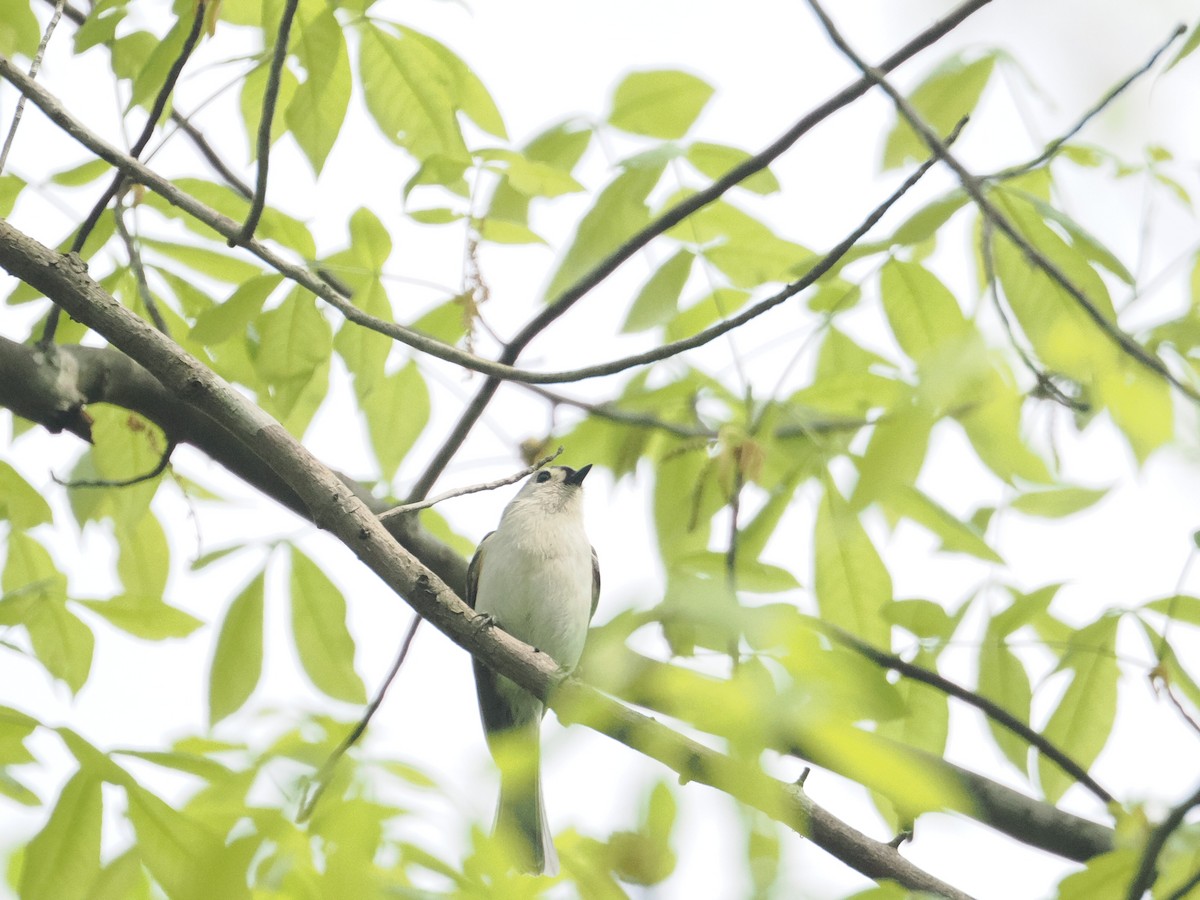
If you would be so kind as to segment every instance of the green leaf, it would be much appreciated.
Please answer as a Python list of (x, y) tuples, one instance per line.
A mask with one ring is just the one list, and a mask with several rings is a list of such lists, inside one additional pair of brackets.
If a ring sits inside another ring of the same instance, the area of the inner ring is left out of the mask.
[(656, 70), (630, 73), (616, 88), (609, 117), (610, 124), (625, 131), (668, 140), (681, 138), (686, 134), (713, 94), (713, 88), (697, 76), (674, 70)]
[(382, 478), (390, 481), (429, 421), (431, 403), (428, 389), (415, 362), (410, 362), (398, 371), (382, 378), (369, 394), (362, 398), (362, 409), (366, 419), (372, 447), (379, 462)]
[(1013, 500), (1010, 505), (1011, 508), (1026, 515), (1047, 518), (1062, 518), (1072, 515), (1090, 507), (1106, 496), (1109, 488), (1091, 489), (1076, 487), (1064, 487), (1024, 493)]
[[(269, 76), (269, 67), (264, 63), (250, 72), (242, 81), (240, 100), (240, 109), (248, 143), (248, 153), (252, 161), (257, 160), (257, 149), (258, 133), (261, 123), (263, 102)], [(270, 141), (272, 145), (288, 130), (289, 124), (285, 115), (280, 115), (279, 111), (289, 109), (299, 88), (299, 79), (286, 66), (281, 70), (276, 103), (276, 113), (272, 119)]]
[(144, 247), (152, 249), (166, 257), (202, 274), (227, 283), (239, 285), (263, 273), (260, 266), (233, 255), (232, 251), (216, 250), (204, 247), (152, 239), (143, 237), (140, 241)]
[(148, 109), (166, 81), (166, 76), (180, 56), (187, 37), (192, 28), (194, 13), (190, 7), (185, 7), (186, 13), (178, 19), (167, 34), (158, 41), (133, 81), (132, 90), (127, 109), (132, 109), (136, 106), (142, 106)]
[(249, 897), (245, 866), (236, 854), (230, 853), (217, 834), (190, 817), (177, 811), (156, 796), (132, 783), (127, 788), (129, 818), (136, 832), (138, 855), (171, 900), (210, 900), (215, 897), (237, 900)]
[(1095, 384), (1097, 397), (1106, 407), (1113, 421), (1125, 437), (1139, 462), (1144, 463), (1151, 453), (1171, 441), (1175, 432), (1175, 421), (1170, 386), (1164, 378), (1123, 356), (1117, 364), (1099, 372)]
[(1193, 53), (1200, 45), (1200, 22), (1197, 22), (1190, 31), (1183, 45), (1164, 70), (1164, 73), (1175, 67), (1180, 62)]
[(1053, 479), (1045, 461), (1030, 449), (1022, 437), (1021, 418), (1023, 398), (1012, 382), (1010, 374), (993, 368), (987, 371), (986, 382), (979, 388), (979, 400), (967, 410), (954, 416), (965, 432), (979, 458), (998, 477), (1010, 484), (1018, 478), (1035, 483), (1051, 483)]
[(78, 602), (102, 617), (115, 627), (142, 639), (154, 641), (187, 637), (204, 624), (201, 620), (183, 610), (156, 599), (144, 596), (125, 594), (106, 600), (83, 600)]
[[(881, 722), (878, 727), (878, 733), (909, 746), (924, 750), (938, 757), (944, 754), (949, 728), (949, 707), (947, 695), (943, 692), (913, 679), (902, 677), (897, 686), (906, 708), (902, 717)], [(917, 665), (936, 672), (936, 655), (926, 649), (921, 649), (911, 661)]]
[[(992, 74), (996, 57), (990, 53), (968, 63), (963, 56), (957, 55), (944, 62), (913, 91), (909, 98), (911, 105), (939, 137), (946, 137), (963, 116), (970, 114), (977, 104)], [(899, 118), (886, 138), (882, 163), (884, 169), (896, 168), (911, 160), (921, 161), (932, 155), (924, 142), (903, 118)]]
[(908, 245), (919, 244), (933, 237), (950, 218), (967, 203), (967, 196), (964, 190), (958, 189), (920, 208), (901, 224), (893, 234), (889, 243)]
[[(1115, 720), (1119, 671), (1115, 651), (1118, 617), (1107, 616), (1078, 631), (1071, 640), (1071, 647), (1062, 665), (1072, 671), (1072, 680), (1042, 731), (1046, 739), (1069, 754), (1081, 767), (1089, 768), (1106, 744)], [(1053, 763), (1039, 754), (1038, 761), (1039, 780), (1047, 801), (1055, 804), (1074, 781)]]
[(351, 94), (352, 79), (345, 40), (341, 27), (330, 8), (325, 7), (315, 16), (303, 17), (297, 22), (299, 35), (293, 49), (307, 73), (306, 79), (296, 90), (284, 113), (287, 125), (311, 164), (315, 173), (320, 172), (342, 126)]
[(13, 531), (8, 534), (6, 559), (0, 585), (5, 593), (0, 603), (0, 625), (23, 625), (28, 634), (34, 655), (52, 676), (61, 680), (76, 694), (86, 682), (90, 671), (94, 648), (94, 638), (89, 628), (66, 608), (66, 579), (43, 546), (23, 532)]
[[(593, 132), (570, 121), (551, 127), (534, 138), (521, 150), (521, 155), (530, 162), (549, 165), (565, 175), (569, 176), (588, 147)], [(506, 177), (498, 183), (492, 195), (487, 214), (508, 221), (527, 223), (530, 196), (519, 191)]]
[(938, 278), (918, 263), (901, 261), (893, 258), (884, 263), (880, 278), (881, 300), (890, 325), (899, 345), (914, 362), (920, 364), (945, 345), (962, 339), (968, 332), (968, 325), (956, 299)]
[(1060, 900), (1105, 900), (1125, 897), (1141, 860), (1141, 849), (1129, 847), (1111, 851), (1091, 858), (1084, 869), (1066, 877), (1059, 883), (1056, 897)]
[(46, 500), (9, 464), (0, 459), (0, 519), (8, 520), (16, 529), (26, 529), (52, 521), (52, 512)]
[(430, 51), (440, 66), (439, 76), (450, 86), (455, 109), (463, 113), (488, 134), (507, 140), (507, 133), (502, 117), (486, 87), (464, 61), (448, 48), (428, 35), (402, 27), (402, 35), (417, 42)]
[(99, 874), (102, 815), (101, 783), (94, 774), (80, 768), (64, 786), (47, 823), (32, 840), (24, 852), (19, 889), (21, 898), (26, 900), (90, 900), (92, 886)]
[(478, 230), (481, 239), (492, 243), (513, 245), (534, 244), (545, 244), (546, 240), (522, 223), (503, 220), (495, 218), (486, 218), (478, 221)]
[(5, 3), (0, 6), (0, 52), (10, 58), (19, 54), (31, 59), (36, 53), (40, 40), (40, 30), (38, 22), (30, 4), (16, 3)]
[(468, 154), (455, 113), (454, 76), (429, 42), (417, 39), (414, 32), (404, 29), (396, 36), (365, 20), (360, 29), (360, 67), (361, 81), (368, 110), (385, 136), (404, 147), (419, 161), (437, 155), (467, 161)]
[(107, 161), (100, 159), (93, 159), (57, 173), (50, 178), (51, 182), (68, 187), (77, 187), (90, 183), (112, 171), (112, 167)]
[(346, 626), (346, 603), (341, 592), (316, 564), (298, 550), (293, 547), (291, 582), (291, 620), (293, 636), (302, 666), (313, 684), (329, 697), (351, 703), (361, 704), (366, 702), (366, 691), (354, 668), (355, 644)]
[(985, 561), (1004, 565), (1004, 559), (988, 545), (983, 535), (915, 487), (909, 486), (900, 486), (887, 497), (885, 504), (893, 512), (902, 515), (925, 528), (941, 540), (940, 551), (964, 553)]
[[(106, 404), (90, 404), (88, 410), (93, 419), (92, 434), (94, 444), (90, 455), (97, 477), (103, 481), (122, 482), (147, 475), (158, 467), (167, 446), (166, 439), (159, 427), (131, 411)], [(82, 493), (101, 491), (116, 521), (126, 525), (133, 525), (145, 514), (161, 480), (160, 476), (149, 480), (119, 487), (83, 487), (72, 490)]]
[(215, 305), (198, 316), (190, 333), (192, 339), (208, 345), (218, 344), (245, 333), (251, 321), (259, 315), (263, 305), (283, 279), (280, 275), (270, 274), (257, 276), (240, 283), (225, 301)]
[(549, 300), (554, 300), (613, 251), (625, 240), (649, 222), (649, 212), (645, 202), (647, 196), (657, 183), (665, 167), (664, 163), (653, 166), (629, 168), (617, 176), (600, 194), (579, 225), (572, 243), (546, 290), (545, 296)]
[(1200, 627), (1200, 597), (1177, 594), (1172, 596), (1161, 598), (1144, 604), (1143, 608), (1162, 614), (1171, 619), (1190, 624)]
[(26, 182), (19, 177), (11, 174), (7, 175), (0, 175), (0, 216), (6, 218), (11, 215), (18, 197), (22, 190), (26, 186)]
[(328, 390), (329, 369), (333, 340), (331, 325), (318, 308), (312, 295), (298, 287), (291, 292), (280, 306), (259, 316), (257, 326), (261, 336), (254, 367), (269, 389), (260, 399), (263, 408), (280, 420), (293, 434), (302, 435)]
[(209, 721), (214, 725), (242, 707), (257, 685), (262, 671), (263, 645), (264, 575), (261, 570), (232, 601), (227, 611), (218, 636), (209, 674)]
[(633, 333), (664, 325), (675, 315), (679, 298), (691, 272), (694, 254), (685, 249), (681, 249), (654, 272), (639, 292), (632, 305), (621, 329), (622, 333)]
[[(993, 620), (980, 647), (978, 666), (978, 692), (1024, 723), (1030, 722), (1032, 688), (1025, 667), (1004, 640), (1003, 628), (996, 628)], [(1023, 774), (1027, 772), (1030, 744), (988, 717), (987, 722), (994, 741), (1004, 755)]]
[(939, 605), (931, 601), (922, 599), (895, 600), (884, 607), (884, 615), (890, 623), (904, 628), (917, 637), (923, 639), (936, 639), (943, 642), (949, 639), (961, 618), (961, 614), (952, 617)]
[[(866, 449), (856, 463), (859, 475), (850, 503), (853, 509), (860, 510), (877, 501), (882, 501), (886, 508), (894, 509), (889, 500), (898, 489), (915, 484), (925, 461), (933, 422), (930, 410), (915, 404), (906, 404), (876, 421)], [(900, 515), (904, 510), (895, 509)]]
[[(746, 151), (727, 145), (704, 142), (694, 142), (687, 149), (686, 157), (689, 163), (700, 172), (715, 181), (723, 177), (736, 167), (751, 158), (751, 154)], [(769, 169), (764, 168), (739, 182), (738, 186), (758, 194), (766, 195), (778, 192), (781, 186)]]
[(835, 486), (828, 482), (817, 512), (814, 534), (814, 587), (821, 619), (844, 629), (876, 646), (890, 646), (888, 626), (881, 613), (885, 605), (893, 599), (890, 575), (858, 517), (847, 505)]

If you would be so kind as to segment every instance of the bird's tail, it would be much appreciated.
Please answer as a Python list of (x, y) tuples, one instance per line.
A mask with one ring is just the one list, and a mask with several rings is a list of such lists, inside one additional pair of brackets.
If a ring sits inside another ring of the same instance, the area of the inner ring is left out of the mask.
[(532, 741), (520, 741), (523, 752), (516, 759), (510, 758), (501, 766), (500, 793), (494, 830), (511, 843), (517, 856), (517, 868), (532, 874), (557, 875), (559, 870), (559, 862), (547, 820), (542, 795), (540, 772), (539, 745), (535, 729)]

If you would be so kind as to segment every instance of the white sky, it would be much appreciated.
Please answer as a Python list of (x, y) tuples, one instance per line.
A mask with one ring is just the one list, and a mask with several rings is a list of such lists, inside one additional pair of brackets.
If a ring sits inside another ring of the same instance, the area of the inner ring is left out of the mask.
[[(718, 91), (699, 124), (699, 136), (757, 150), (852, 76), (826, 42), (803, 4), (773, 0), (584, 4), (524, 0), (476, 5), (385, 2), (374, 10), (437, 36), (462, 56), (489, 86), (516, 141), (567, 114), (603, 117), (612, 87), (628, 69), (681, 67), (707, 78)], [(1137, 475), (1123, 446), (1102, 421), (1078, 437), (1047, 415), (1037, 422), (1058, 435), (1065, 471), (1076, 484), (1119, 486), (1093, 514), (1063, 523), (1005, 519), (999, 539), (1014, 580), (1028, 586), (1068, 579), (1062, 614), (1082, 623), (1100, 611), (1172, 592), (1191, 547), (1199, 482), (1191, 419), (1183, 448), (1161, 453)], [(1018, 112), (1002, 85), (990, 88), (986, 108), (959, 146), (977, 171), (1021, 159), (1054, 135), (1145, 57), (1194, 6), (1185, 2), (1141, 3), (1135, 15), (1119, 0), (1109, 2), (999, 0), (900, 73), (895, 82), (908, 86), (957, 47), (1005, 46), (1042, 93)], [(0, 684), (21, 685), (3, 697), (51, 722), (69, 723), (102, 746), (154, 747), (203, 725), (212, 628), (187, 641), (147, 647), (97, 623), (98, 647), (91, 684), (74, 700), (14, 654), (0, 654)], [(168, 599), (212, 622), (260, 555), (254, 550), (200, 577), (185, 571), (198, 540), (206, 550), (249, 536), (302, 535), (301, 546), (324, 561), (349, 598), (352, 629), (361, 642), (358, 668), (371, 690), (386, 670), (410, 613), (340, 547), (289, 516), (255, 504), (250, 493), (189, 453), (180, 469), (247, 501), (232, 512), (191, 511), (168, 489), (156, 508), (172, 529), (175, 570)], [(490, 823), (494, 784), (478, 725), (467, 657), (427, 626), (367, 738), (370, 754), (400, 758), (432, 771), (448, 789), (455, 808), (432, 802), (424, 830), (452, 857), (464, 839), (463, 816)], [(310, 222), (324, 249), (340, 247), (347, 213), (371, 205), (395, 229), (392, 271), (457, 284), (461, 249), (452, 236), (430, 242), (400, 221), (400, 188), (411, 172), (409, 160), (367, 128), (337, 147), (317, 187), (287, 144), (272, 158), (273, 203)], [(763, 210), (786, 236), (819, 248), (837, 241), (894, 183), (873, 181), (888, 109), (882, 98), (870, 98), (826, 123), (775, 167), (785, 193)], [(595, 835), (635, 825), (631, 787), (671, 776), (597, 734), (546, 725), (547, 803), (553, 825)], [(1195, 781), (1195, 739), (1132, 672), (1123, 686), (1117, 732), (1094, 774), (1122, 798), (1169, 804)], [(1067, 866), (956, 818), (928, 817), (905, 855), (981, 899), (1045, 895)], [(588, 479), (589, 528), (604, 565), (605, 590), (597, 620), (658, 600), (661, 577), (651, 548), (647, 473), (618, 485), (597, 472)], [(647, 897), (738, 896), (745, 892), (733, 803), (707, 788), (680, 789), (679, 870)], [(1163, 141), (1194, 160), (1199, 141), (1194, 59), (1188, 72), (1137, 87), (1083, 137), (1134, 153), (1146, 142)], [(1146, 232), (1141, 185), (1132, 181), (1114, 196), (1068, 195), (1068, 208), (1142, 274), (1158, 272), (1194, 239), (1194, 222), (1166, 208)], [(647, 274), (647, 259), (638, 259), (531, 347), (523, 361), (544, 366), (616, 356), (645, 343), (631, 338), (599, 351), (590, 336), (620, 323), (631, 295)], [(445, 487), (484, 480), (516, 469), (516, 442), (546, 429), (546, 412), (520, 389), (508, 388), (442, 481)], [(884, 546), (899, 596), (925, 596), (955, 607), (987, 571), (979, 564), (939, 555), (923, 533), (905, 526)], [(878, 60), (948, 8), (948, 2), (828, 3), (848, 38), (869, 58)], [(535, 249), (482, 257), (494, 297), (485, 314), (502, 333), (511, 333), (532, 311), (554, 257)], [(944, 428), (921, 482), (955, 511), (1002, 498), (954, 433)], [(318, 703), (292, 659), (281, 597), (269, 595), (267, 676), (251, 705), (289, 713)], [(810, 845), (786, 834), (786, 896), (839, 897), (867, 883)], [(41, 77), (95, 128), (112, 136), (113, 100), (62, 52), (70, 26), (65, 24)], [(6, 454), (31, 482), (58, 499), (48, 473), (64, 473), (81, 448), (70, 437), (30, 434)], [(331, 409), (309, 431), (309, 447), (351, 475), (371, 473), (360, 431)], [(735, 342), (755, 381), (769, 390), (794, 348), (757, 353), (779, 330), (808, 333), (787, 307)], [(442, 368), (430, 433), (401, 472), (400, 488), (417, 473), (477, 383)], [(34, 112), (27, 112), (11, 168), (28, 178), (42, 165), (81, 161)], [(80, 556), (71, 586), (78, 595), (103, 596), (110, 561), (102, 534), (84, 534), (81, 554), (69, 532), (53, 542), (62, 559)], [(806, 784), (814, 798), (875, 837), (888, 837), (861, 795), (833, 776), (817, 772)], [(957, 714), (949, 758), (1001, 779), (1018, 783), (968, 715)], [(512, 489), (454, 501), (443, 512), (474, 539), (492, 528)], [(809, 582), (804, 501), (772, 551)], [(34, 201), (13, 219), (49, 244), (77, 220)], [(225, 132), (219, 105), (197, 121), (234, 162), (245, 159), (242, 134)], [(53, 740), (37, 745), (52, 765), (37, 783), (46, 797), (67, 773)], [(36, 816), (16, 815), (0, 827), (0, 845), (19, 843), (35, 828)], [(971, 684), (970, 651), (949, 650), (946, 674)], [(400, 284), (392, 299), (398, 310), (434, 299)], [(970, 273), (948, 258), (938, 270), (959, 287), (969, 284)], [(1097, 818), (1104, 812), (1075, 790), (1065, 805)], [(718, 343), (701, 358), (717, 368), (729, 361), (729, 344)], [(556, 241), (570, 216), (547, 217), (540, 231)], [(200, 80), (182, 85), (180, 108), (194, 108)], [(243, 715), (216, 733), (242, 736), (254, 725)], [(1129, 639), (1121, 647), (1133, 661), (1146, 661), (1145, 648)], [(576, 396), (605, 396), (599, 382), (569, 389)], [(1180, 300), (1168, 291), (1148, 305), (1160, 310)], [(24, 311), (0, 310), (0, 327), (8, 328)], [(565, 462), (586, 463), (586, 448), (570, 447)], [(4, 123), (11, 108), (11, 92), (0, 94)]]

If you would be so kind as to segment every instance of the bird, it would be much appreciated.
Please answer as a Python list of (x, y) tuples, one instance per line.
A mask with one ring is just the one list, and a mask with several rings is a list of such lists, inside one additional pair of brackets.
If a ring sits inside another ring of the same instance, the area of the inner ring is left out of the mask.
[[(585, 532), (581, 485), (592, 467), (590, 463), (578, 469), (562, 466), (545, 467), (532, 475), (505, 508), (497, 528), (482, 539), (468, 569), (467, 604), (514, 637), (549, 655), (561, 667), (569, 671), (578, 664), (599, 598), (600, 576), (598, 558)], [(474, 658), (473, 664), (478, 702), (487, 743), (500, 771), (500, 789), (494, 829), (518, 854), (513, 867), (531, 874), (556, 875), (559, 865), (543, 802), (540, 772), (540, 726), (545, 710), (542, 701)]]

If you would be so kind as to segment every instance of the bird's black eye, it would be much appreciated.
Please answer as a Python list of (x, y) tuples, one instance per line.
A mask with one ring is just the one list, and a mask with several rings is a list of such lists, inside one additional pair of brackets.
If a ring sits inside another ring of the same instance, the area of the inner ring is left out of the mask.
[(540, 471), (536, 477), (536, 481), (539, 483), (544, 483), (550, 480), (552, 476), (549, 471)]

